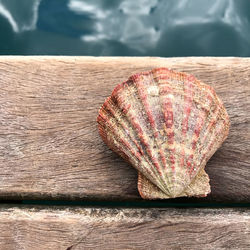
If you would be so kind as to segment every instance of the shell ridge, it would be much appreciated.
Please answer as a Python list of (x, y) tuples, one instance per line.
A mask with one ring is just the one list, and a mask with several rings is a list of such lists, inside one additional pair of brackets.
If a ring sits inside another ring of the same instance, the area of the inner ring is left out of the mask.
[[(207, 126), (204, 126), (204, 130), (203, 137), (200, 136), (200, 137), (197, 143), (201, 144), (201, 148), (199, 150), (199, 154), (200, 158), (198, 159), (201, 164), (203, 155), (206, 155), (209, 150), (210, 141), (215, 137), (214, 133), (216, 128), (215, 128), (214, 124), (218, 119), (220, 115), (221, 109), (222, 108), (215, 104), (216, 108), (213, 112), (209, 114), (206, 120), (207, 124)], [(208, 136), (209, 135), (211, 136)]]
[[(138, 84), (141, 80), (140, 77), (135, 77), (137, 78), (133, 78), (135, 85), (135, 90), (137, 94), (137, 97), (141, 106), (142, 114), (146, 114), (143, 117), (145, 124), (144, 129), (142, 126), (141, 133), (141, 137), (140, 139), (141, 143), (145, 144), (145, 146), (150, 157), (153, 163), (156, 167), (159, 174), (159, 178), (153, 179), (150, 180), (154, 182), (154, 183), (158, 181), (161, 182), (161, 186), (159, 186), (164, 192), (168, 191), (166, 183), (164, 186), (164, 179), (160, 177), (163, 175), (162, 166), (160, 166), (159, 161), (157, 162), (158, 157), (159, 157), (158, 153), (156, 154), (157, 156), (154, 156), (152, 151), (150, 149), (150, 138), (153, 142), (155, 146), (156, 145), (156, 141), (154, 135), (154, 130), (152, 130), (152, 127), (146, 125), (148, 124), (152, 125), (153, 121), (153, 118), (148, 114), (147, 105), (147, 104), (144, 99), (146, 93), (143, 92), (144, 88), (144, 86), (142, 83), (139, 87)], [(149, 138), (147, 140), (147, 136), (145, 136), (145, 134), (150, 134)], [(150, 178), (150, 176), (146, 177)], [(150, 133), (146, 133), (149, 132), (150, 130)], [(140, 110), (137, 111), (140, 112)]]
[[(197, 116), (194, 115), (195, 119), (194, 117), (193, 126), (194, 126), (193, 130), (189, 128), (189, 131), (192, 133), (187, 137), (192, 139), (188, 140), (186, 144), (186, 148), (191, 148), (192, 154), (188, 155), (190, 156), (185, 157), (186, 161), (186, 165), (188, 166), (187, 170), (190, 177), (190, 184), (192, 181), (197, 175), (201, 170), (202, 166), (199, 161), (197, 161), (196, 155), (197, 145), (201, 134), (201, 130), (204, 128), (203, 125), (208, 116), (208, 112), (204, 112), (203, 107), (199, 107), (199, 99), (197, 104), (194, 102), (195, 98), (194, 99), (192, 95), (191, 100), (192, 98), (191, 110), (194, 110), (197, 106)], [(195, 88), (199, 89), (201, 87), (199, 82), (194, 77), (192, 82), (190, 82), (190, 87), (192, 84), (192, 86), (194, 93), (197, 91)], [(213, 97), (211, 97), (212, 93), (210, 91), (209, 99), (213, 99), (215, 101)], [(190, 115), (188, 118), (187, 124), (191, 123), (190, 122)], [(189, 185), (186, 185), (187, 189)]]
[[(130, 159), (130, 161), (133, 165), (137, 166), (140, 164), (138, 163), (140, 160), (140, 155), (135, 151), (133, 149), (123, 136), (123, 139), (120, 134), (117, 133), (117, 132), (110, 123), (107, 119), (104, 119), (106, 123), (106, 131), (110, 131), (113, 133), (105, 133), (107, 134), (111, 137), (112, 137), (114, 142), (118, 142), (121, 144), (114, 143), (114, 145), (109, 144), (113, 151), (117, 152), (117, 153), (127, 160), (128, 159)], [(152, 168), (145, 168), (145, 172), (149, 173), (147, 174), (150, 175), (154, 175), (152, 171)], [(120, 145), (124, 145), (126, 147), (121, 148)], [(124, 153), (125, 155), (127, 157), (124, 157)], [(123, 154), (120, 153), (123, 152)]]
[[(216, 108), (211, 114), (211, 109), (214, 104), (215, 106), (214, 100), (215, 102), (214, 98), (212, 98), (210, 104), (210, 112), (208, 112), (205, 118), (204, 120), (203, 118), (203, 124), (208, 124), (206, 125), (208, 126), (204, 125), (203, 126), (200, 131), (199, 138), (198, 137), (196, 143), (196, 147), (194, 150), (195, 157), (193, 160), (198, 162), (200, 165), (200, 158), (197, 157), (197, 149), (200, 154), (201, 154), (202, 151), (207, 150), (204, 148), (207, 144), (205, 142), (208, 134), (211, 134), (211, 132), (213, 128), (212, 123), (211, 123), (214, 119), (215, 122), (218, 117), (220, 111), (220, 107), (217, 105), (216, 104)], [(197, 146), (198, 144), (199, 146), (199, 147)], [(212, 113), (212, 117), (211, 115)], [(211, 126), (209, 125), (211, 124)], [(212, 121), (211, 120), (212, 118)]]
[[(182, 79), (189, 80), (189, 79), (193, 81), (194, 77), (192, 76), (188, 77), (184, 74), (176, 74), (172, 71), (169, 71), (173, 79), (168, 82), (166, 80), (162, 75), (157, 76), (157, 74), (154, 74), (156, 72), (153, 72), (154, 76), (155, 80), (158, 81), (160, 87), (164, 85), (165, 89), (164, 91), (164, 87), (162, 92), (163, 92), (167, 94), (173, 92), (171, 85), (173, 85), (173, 80), (174, 79), (178, 80)], [(174, 120), (173, 113), (173, 108), (171, 99), (164, 96), (165, 103), (163, 105), (163, 112), (165, 115), (165, 124), (169, 124), (168, 123), (169, 120), (170, 122)], [(167, 125), (169, 132), (167, 132), (167, 137), (169, 142), (171, 142), (171, 143), (168, 144), (172, 144), (172, 139), (174, 140), (174, 132), (176, 132), (174, 124), (170, 124), (170, 125), (171, 126)], [(175, 152), (175, 148), (168, 148), (171, 165), (171, 167), (174, 174), (175, 162), (175, 156), (174, 158)], [(186, 188), (186, 187), (187, 186), (182, 183), (181, 182), (182, 189), (177, 192), (182, 192), (182, 190)], [(172, 183), (175, 183), (175, 180), (173, 179)], [(172, 173), (173, 178), (176, 177)], [(165, 82), (163, 84), (162, 80), (163, 81)]]
[[(192, 154), (190, 154), (187, 158), (186, 165), (187, 163), (188, 168), (188, 172), (190, 176), (191, 180), (195, 177), (200, 170), (200, 166), (195, 156), (196, 155), (195, 153), (197, 149), (197, 145), (204, 122), (208, 115), (208, 112), (204, 111), (204, 110), (200, 104), (201, 99), (195, 99), (195, 95), (201, 87), (199, 82), (195, 81), (196, 84), (193, 84), (193, 95), (191, 107), (192, 112), (188, 120), (188, 134), (187, 138), (191, 138), (186, 141), (186, 148), (192, 149), (191, 150)], [(208, 98), (209, 102), (209, 106), (211, 102), (212, 101), (210, 97)], [(193, 111), (196, 110), (196, 112)]]
[[(145, 151), (144, 147), (141, 146), (143, 145), (139, 145), (137, 141), (136, 143), (136, 139), (139, 141), (140, 141), (139, 138), (135, 138), (134, 138), (135, 144), (137, 144), (140, 148), (137, 147), (140, 152), (141, 150), (144, 154), (142, 155), (143, 159), (144, 157), (149, 167), (153, 164), (149, 161), (149, 159), (145, 153)], [(119, 112), (123, 113), (123, 109), (121, 105), (124, 101), (121, 96), (120, 101), (118, 101), (119, 95), (118, 91), (117, 94), (114, 94), (113, 97), (116, 97), (117, 101), (117, 106), (119, 110)], [(131, 138), (131, 131), (133, 127), (133, 124), (131, 123), (126, 115), (122, 115), (122, 118), (128, 122), (131, 126), (130, 133), (128, 133)], [(147, 170), (149, 176), (149, 174), (150, 174), (154, 176), (157, 176), (157, 173), (156, 173), (154, 168), (151, 167), (152, 168)], [(140, 165), (136, 166), (139, 167), (139, 166)], [(152, 170), (154, 172), (151, 172)], [(134, 133), (133, 135), (135, 135)], [(148, 172), (149, 170), (150, 172)], [(129, 92), (129, 89), (128, 90)], [(145, 172), (144, 173), (145, 175)]]
[(182, 158), (180, 164), (180, 169), (185, 169), (185, 173), (186, 173), (185, 177), (187, 178), (184, 183), (186, 182), (186, 185), (184, 184), (182, 188), (184, 189), (180, 191), (179, 190), (180, 194), (185, 189), (187, 185), (189, 185), (191, 181), (191, 179), (188, 172), (188, 167), (185, 160), (187, 156), (186, 155), (186, 147), (185, 143), (188, 127), (189, 116), (190, 116), (193, 92), (193, 86), (185, 79), (184, 83), (183, 84), (184, 102), (183, 107), (184, 107), (182, 120), (181, 125), (182, 140), (181, 145), (181, 156)]
[[(222, 119), (220, 114), (223, 112), (225, 112), (227, 111), (220, 106), (216, 104), (215, 103), (216, 109), (210, 114), (211, 116), (211, 118), (207, 128), (206, 127), (206, 132), (203, 137), (200, 144), (208, 146), (206, 147), (203, 146), (200, 151), (200, 155), (201, 159), (200, 161), (201, 163), (204, 162), (204, 159), (207, 153), (210, 150), (211, 146), (216, 139), (219, 141), (217, 137), (217, 136), (219, 133), (217, 132), (216, 134), (216, 129), (217, 129), (215, 125), (216, 121), (220, 121), (222, 127), (220, 128), (225, 131), (224, 132), (223, 134), (222, 132), (223, 138), (220, 138), (221, 143), (226, 139), (228, 132), (229, 127), (228, 124), (224, 124), (226, 123), (226, 120)], [(212, 135), (210, 136), (207, 135)], [(210, 158), (212, 155), (209, 157)]]
[[(185, 176), (186, 180), (182, 182), (183, 190), (179, 190), (180, 193), (185, 191), (189, 186), (192, 182), (192, 181), (199, 171), (199, 166), (195, 169), (195, 173), (192, 177), (193, 164), (193, 160), (194, 150), (191, 146), (193, 140), (188, 139), (192, 136), (193, 138), (193, 128), (199, 119), (199, 114), (194, 114), (193, 111), (196, 106), (194, 102), (194, 97), (197, 86), (194, 84), (195, 80), (194, 76), (186, 74), (174, 75), (177, 81), (183, 82), (183, 87), (182, 92), (184, 97), (183, 104), (184, 109), (183, 114), (181, 118), (182, 120), (181, 125), (182, 131), (181, 154), (183, 158), (180, 163), (180, 168), (185, 168), (188, 175)], [(203, 124), (198, 125), (201, 127)]]
[[(139, 145), (138, 144), (135, 140), (131, 135), (133, 134), (133, 130), (131, 130), (127, 123), (128, 123), (125, 115), (123, 114), (121, 109), (119, 109), (119, 107), (115, 105), (114, 100), (111, 98), (109, 102), (109, 106), (108, 104), (105, 108), (111, 112), (113, 119), (117, 122), (118, 126), (122, 128), (121, 131), (123, 131), (126, 136), (131, 142), (131, 144), (135, 146), (137, 148), (141, 155), (142, 157), (143, 152)], [(127, 133), (128, 130), (131, 133)], [(121, 119), (117, 118), (120, 116)]]
[[(167, 102), (163, 99), (164, 94), (169, 94), (172, 90), (168, 81), (171, 71), (167, 69), (162, 68), (159, 70), (152, 71), (153, 81), (157, 84), (158, 88), (158, 93), (160, 101), (160, 110), (162, 114), (162, 122), (161, 127), (162, 131), (160, 131), (159, 142), (159, 151), (161, 155), (161, 159), (164, 167), (164, 177), (169, 180), (169, 192), (168, 196), (171, 196), (173, 192), (172, 188), (175, 181), (175, 163), (174, 150), (172, 147), (174, 139), (173, 124), (168, 123), (169, 118), (173, 120), (173, 112), (171, 102), (171, 98), (169, 97)], [(170, 171), (167, 171), (169, 167)]]
[[(180, 176), (183, 170), (183, 169), (180, 168), (181, 159), (180, 155), (181, 151), (181, 147), (182, 137), (180, 131), (181, 126), (181, 122), (183, 118), (183, 112), (181, 107), (184, 105), (183, 90), (183, 83), (179, 81), (178, 77), (172, 70), (171, 73), (171, 78), (167, 81), (167, 85), (164, 91), (164, 88), (162, 88), (162, 99), (164, 99), (167, 97), (163, 94), (167, 94), (172, 100), (171, 99), (173, 114), (173, 125), (174, 141), (174, 145), (169, 148), (170, 153), (175, 155), (175, 165), (174, 180), (175, 185), (180, 186), (184, 186), (184, 184), (182, 183), (178, 183), (175, 181), (176, 179), (181, 180), (183, 180), (182, 176)], [(175, 187), (175, 189), (174, 193), (176, 193), (177, 189), (180, 187)], [(163, 112), (167, 113), (166, 112), (163, 107)], [(173, 148), (174, 150), (171, 149)]]
[[(144, 88), (145, 82), (146, 81), (144, 77), (143, 79), (143, 82), (141, 82), (142, 80), (138, 80), (138, 78), (136, 78), (135, 81), (136, 90), (140, 101), (142, 103), (142, 107), (144, 108), (145, 115), (146, 114), (145, 119), (149, 121), (149, 124), (152, 126), (148, 126), (149, 130), (151, 131), (151, 135), (150, 140), (152, 137), (153, 149), (157, 143), (156, 140), (155, 136), (153, 136), (155, 133), (154, 126), (155, 128), (155, 122), (153, 117), (151, 113), (150, 114), (150, 109), (149, 104), (146, 99), (147, 97), (146, 88)], [(157, 164), (157, 169), (160, 174), (160, 176), (163, 174), (162, 167), (157, 161), (157, 159), (150, 153), (152, 156), (154, 164)], [(150, 143), (149, 141), (148, 144)], [(148, 149), (149, 151), (149, 146)]]
[(206, 162), (209, 160), (218, 148), (221, 145), (219, 145), (213, 142), (217, 141), (222, 143), (224, 138), (224, 134), (222, 132), (224, 129), (224, 123), (222, 120), (222, 123), (216, 127), (213, 131), (214, 135), (209, 138), (211, 138), (208, 143), (207, 150), (208, 151), (203, 152), (201, 159), (201, 165), (205, 167)]
[[(197, 126), (196, 122), (200, 121), (200, 117), (201, 113), (193, 114), (194, 107), (196, 109), (196, 105), (194, 97), (196, 91), (196, 87), (194, 83), (195, 79), (192, 75), (183, 74), (180, 78), (177, 74), (174, 75), (176, 82), (177, 88), (181, 78), (184, 80), (180, 81), (183, 83), (178, 92), (178, 89), (176, 89), (176, 93), (185, 98), (181, 98), (183, 107), (185, 107), (183, 113), (179, 114), (180, 111), (176, 108), (179, 106), (175, 102), (176, 114), (181, 122), (180, 124), (182, 129), (181, 152), (183, 159), (178, 162), (177, 168), (181, 171), (181, 168), (185, 168), (188, 175), (190, 177), (181, 183), (183, 191), (179, 190), (179, 192), (185, 192), (185, 191), (193, 181), (193, 180), (199, 171), (199, 167), (195, 168), (193, 162), (194, 158), (193, 159), (194, 153), (194, 147), (192, 147), (193, 143), (195, 144), (195, 142), (199, 136), (199, 131), (203, 124), (202, 123)], [(197, 129), (197, 135), (198, 136), (194, 137), (193, 128)], [(175, 129), (179, 128), (178, 124), (179, 123), (175, 124)], [(178, 130), (175, 130), (175, 134), (178, 134)], [(193, 169), (195, 169), (195, 173), (192, 175)], [(178, 175), (181, 179), (184, 177)]]
[[(143, 147), (147, 153), (148, 156), (152, 159), (153, 157), (151, 153), (151, 152), (148, 151), (148, 143), (146, 139), (144, 133), (143, 135), (143, 130), (141, 126), (140, 125), (139, 121), (137, 121), (136, 117), (132, 115), (129, 111), (128, 114), (128, 120), (129, 120), (132, 127), (138, 132), (139, 140), (140, 144), (145, 146), (143, 146)], [(134, 96), (137, 92), (136, 88), (133, 86), (131, 86), (128, 90), (130, 93), (127, 98), (133, 98)], [(158, 174), (155, 175), (159, 177), (160, 173), (157, 168), (153, 168), (151, 169), (155, 170)], [(135, 88), (135, 94), (131, 92), (130, 88)], [(164, 186), (162, 182), (161, 184), (159, 184), (161, 187), (161, 189), (165, 189), (163, 188)], [(139, 105), (137, 105), (136, 107), (132, 106), (137, 109), (139, 108)], [(155, 165), (155, 162), (152, 162), (153, 165)], [(140, 106), (143, 108), (143, 105)], [(132, 103), (133, 103), (132, 99), (131, 102)], [(122, 101), (120, 104), (122, 105)], [(140, 169), (137, 170), (140, 171)], [(137, 114), (139, 111), (138, 109), (138, 111)], [(155, 179), (157, 178), (156, 176)], [(121, 106), (120, 108), (122, 108)], [(150, 176), (149, 174), (148, 176)], [(146, 124), (146, 121), (145, 122)], [(145, 175), (145, 172), (144, 173)], [(152, 177), (151, 178), (152, 180)]]
[[(150, 128), (151, 132), (154, 136), (151, 138), (153, 138), (152, 143), (153, 141), (153, 149), (155, 147), (159, 149), (159, 152), (157, 152), (161, 174), (161, 178), (163, 182), (165, 179), (165, 187), (163, 191), (169, 193), (170, 193), (169, 186), (170, 182), (169, 180), (169, 176), (165, 176), (164, 159), (164, 155), (161, 148), (158, 138), (159, 138), (159, 132), (157, 129), (157, 121), (154, 116), (154, 112), (150, 112), (150, 110), (154, 110), (156, 112), (157, 108), (161, 110), (161, 104), (159, 99), (158, 104), (158, 108), (155, 102), (153, 105), (152, 103), (154, 99), (153, 97), (154, 95), (152, 96), (148, 93), (146, 92), (151, 90), (155, 91), (157, 87), (159, 90), (159, 86), (157, 82), (152, 81), (152, 75), (148, 75), (148, 77), (143, 79), (143, 81), (138, 81), (138, 83), (136, 84), (139, 97), (142, 103), (146, 113), (148, 119), (151, 126)], [(147, 81), (155, 83), (157, 85), (151, 85), (146, 83), (149, 82)], [(155, 95), (157, 96), (158, 91), (156, 91)], [(157, 185), (156, 182), (155, 185)]]
[(168, 160), (168, 161), (165, 166), (165, 170), (167, 177), (169, 174), (167, 170), (169, 168), (170, 171), (171, 185), (170, 187), (171, 189), (170, 195), (172, 196), (174, 192), (173, 187), (174, 189), (173, 183), (175, 183), (175, 168), (176, 160), (174, 154), (175, 156), (175, 149), (173, 146), (175, 138), (174, 131), (174, 122), (173, 124), (174, 119), (173, 106), (172, 107), (171, 93), (172, 89), (169, 82), (166, 79), (162, 78), (158, 78), (157, 82), (158, 81), (160, 92), (161, 107), (164, 119), (164, 125), (163, 130), (166, 137), (166, 141), (164, 144), (165, 146), (164, 153)]
[(189, 160), (191, 165), (190, 172), (190, 176), (195, 175), (196, 175), (199, 170), (199, 167), (201, 167), (197, 164), (196, 157), (193, 156), (197, 155), (195, 153), (198, 147), (197, 148), (197, 144), (201, 131), (201, 129), (204, 123), (204, 120), (206, 116), (207, 115), (202, 112), (200, 112), (197, 118), (197, 122), (195, 125), (194, 132), (193, 136), (191, 140), (191, 147), (193, 152), (192, 156)]
[[(113, 139), (113, 141), (118, 141), (125, 146), (122, 151), (126, 151), (121, 154), (122, 150), (121, 149), (117, 144), (112, 145), (108, 143), (112, 150), (116, 152), (120, 155), (127, 160), (130, 155), (130, 159), (132, 159), (133, 164), (138, 165), (138, 160), (140, 160), (141, 156), (140, 152), (138, 152), (134, 151), (132, 146), (130, 145), (129, 141), (126, 141), (126, 137), (124, 133), (123, 138), (120, 133), (119, 135), (112, 124), (110, 124), (111, 120), (113, 122), (112, 118), (116, 119), (112, 113), (108, 113), (107, 111), (110, 111), (109, 107), (110, 102), (109, 101), (98, 117), (98, 122), (101, 126), (100, 125), (99, 130), (103, 128), (101, 119), (106, 123), (105, 125), (106, 135), (109, 134)], [(109, 115), (111, 119), (103, 118), (103, 114), (104, 116), (106, 111), (106, 115)], [(148, 174), (153, 174), (151, 170), (153, 169), (151, 168), (147, 168)], [(101, 135), (103, 138), (103, 134), (101, 131)], [(105, 137), (103, 141), (107, 141)], [(123, 130), (119, 130), (118, 128), (118, 131), (125, 131)], [(110, 131), (113, 133), (108, 133), (108, 131)], [(117, 128), (120, 126), (118, 124)], [(130, 153), (131, 150), (132, 156)]]
[[(99, 123), (102, 127), (101, 118), (104, 122), (105, 120), (105, 128), (106, 134), (114, 139), (114, 141), (118, 141), (122, 144), (126, 146), (125, 148), (129, 148), (134, 156), (132, 158), (136, 157), (139, 161), (140, 159), (140, 157), (138, 153), (137, 155), (135, 151), (134, 153), (133, 151), (128, 142), (129, 141), (124, 140), (117, 132), (118, 129), (115, 129), (112, 123), (113, 123), (112, 119), (107, 119), (107, 116), (102, 116), (106, 114), (102, 113), (102, 115), (100, 115)], [(116, 152), (117, 151), (120, 152), (120, 147), (115, 142), (112, 146), (109, 142), (109, 144), (112, 148), (113, 149), (117, 148)], [(127, 155), (129, 154), (127, 152), (123, 152)], [(111, 132), (113, 133), (108, 133)]]
[(173, 74), (173, 78), (179, 82), (183, 82), (182, 87), (182, 91), (179, 93), (183, 93), (184, 98), (183, 103), (184, 110), (183, 115), (179, 118), (182, 119), (181, 125), (182, 131), (181, 152), (182, 158), (178, 166), (180, 171), (181, 168), (185, 168), (188, 175), (179, 177), (179, 179), (186, 178), (186, 180), (181, 182), (182, 190), (179, 189), (179, 193), (183, 192), (191, 183), (193, 179), (199, 171), (198, 167), (194, 176), (191, 176), (192, 170), (192, 164), (194, 151), (191, 147), (190, 151), (190, 145), (193, 141), (188, 140), (192, 131), (192, 126), (194, 126), (196, 121), (199, 119), (199, 115), (193, 115), (193, 109), (195, 106), (194, 102), (195, 88), (196, 87), (194, 83), (195, 77), (191, 75), (185, 74)]

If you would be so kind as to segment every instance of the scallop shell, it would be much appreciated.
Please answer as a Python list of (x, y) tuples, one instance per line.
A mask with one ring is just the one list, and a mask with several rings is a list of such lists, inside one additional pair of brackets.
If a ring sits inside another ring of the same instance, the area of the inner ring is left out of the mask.
[(229, 118), (225, 108), (212, 87), (203, 83), (191, 75), (177, 72), (164, 68), (158, 68), (150, 71), (133, 75), (126, 81), (116, 87), (100, 109), (97, 120), (101, 137), (108, 146), (129, 162), (138, 170), (138, 189), (142, 198), (149, 199), (163, 199), (187, 196), (205, 197), (210, 191), (209, 178), (204, 169), (207, 162), (227, 137), (229, 130)]

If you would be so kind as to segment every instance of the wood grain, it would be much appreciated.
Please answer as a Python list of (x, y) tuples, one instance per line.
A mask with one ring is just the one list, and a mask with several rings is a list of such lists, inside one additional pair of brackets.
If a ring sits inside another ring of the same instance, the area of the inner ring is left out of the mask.
[(192, 73), (199, 79), (213, 86), (224, 102), (231, 120), (231, 127), (228, 139), (212, 158), (207, 165), (206, 169), (211, 179), (212, 194), (201, 201), (215, 201), (246, 202), (250, 200), (250, 58), (178, 58), (82, 57), (0, 57), (0, 163), (1, 167), (0, 176), (0, 198), (53, 199), (140, 199), (137, 190), (137, 175), (135, 170), (107, 148), (98, 135), (96, 120), (98, 109), (117, 84), (125, 80), (134, 73), (164, 66), (177, 70)]
[(236, 210), (232, 209), (148, 209), (110, 209), (88, 208), (63, 209), (13, 208), (0, 208), (0, 249), (62, 249), (66, 250), (87, 249), (249, 249), (250, 245), (250, 216), (247, 210), (240, 209)]

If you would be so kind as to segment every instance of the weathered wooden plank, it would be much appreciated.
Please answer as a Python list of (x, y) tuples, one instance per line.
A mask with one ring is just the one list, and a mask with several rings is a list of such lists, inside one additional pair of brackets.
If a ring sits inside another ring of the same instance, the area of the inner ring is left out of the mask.
[(250, 245), (250, 215), (249, 210), (237, 209), (138, 209), (101, 209), (97, 208), (55, 209), (8, 208), (0, 208), (0, 249), (66, 249), (70, 250), (83, 249), (223, 249), (249, 249)]
[(136, 171), (106, 147), (98, 135), (96, 123), (96, 118), (99, 107), (117, 84), (127, 79), (131, 74), (157, 67), (167, 66), (180, 71), (192, 73), (205, 82), (212, 85), (225, 104), (231, 119), (231, 127), (229, 137), (222, 147), (212, 158), (207, 165), (206, 169), (211, 178), (212, 194), (204, 200), (213, 201), (221, 201), (242, 202), (250, 200), (250, 85), (250, 58), (144, 58), (74, 57), (0, 57), (0, 162), (1, 166), (0, 179), (0, 198), (53, 198), (76, 199), (88, 198), (95, 199), (138, 199), (136, 180)]

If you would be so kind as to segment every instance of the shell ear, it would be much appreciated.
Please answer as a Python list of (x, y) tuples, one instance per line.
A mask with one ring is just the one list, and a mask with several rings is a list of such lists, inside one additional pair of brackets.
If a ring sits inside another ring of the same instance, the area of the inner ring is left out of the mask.
[(162, 191), (155, 185), (147, 179), (144, 175), (139, 172), (138, 173), (138, 189), (140, 196), (144, 199), (151, 199), (149, 200), (156, 199), (165, 199), (170, 198), (169, 196)]
[[(208, 195), (211, 191), (209, 183), (209, 178), (207, 174), (203, 168), (197, 175), (187, 188), (186, 188), (184, 193), (180, 196), (187, 196), (204, 197)], [(176, 197), (171, 197), (166, 194), (162, 191), (155, 185), (147, 179), (144, 175), (139, 172), (138, 173), (138, 189), (140, 196), (144, 199), (161, 199), (174, 198)]]

